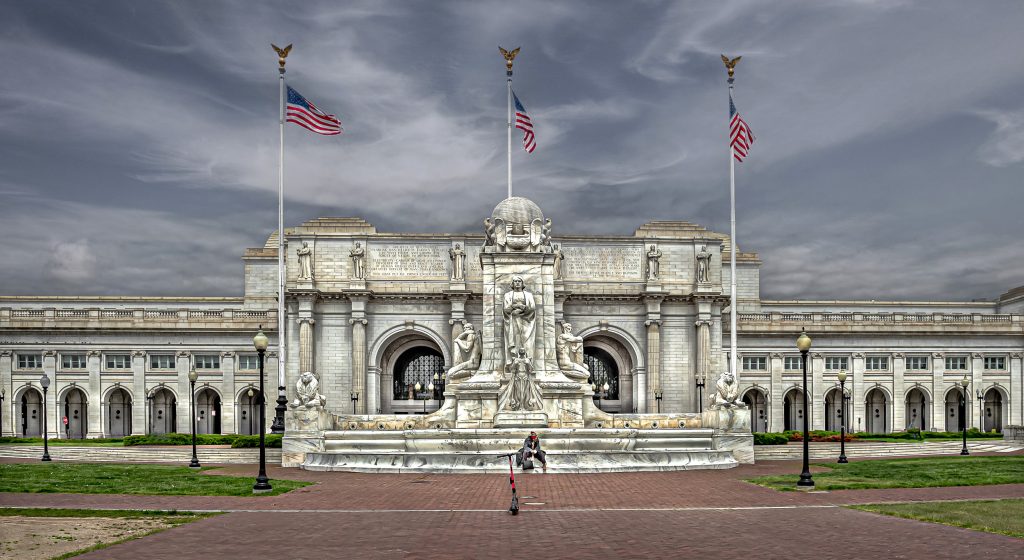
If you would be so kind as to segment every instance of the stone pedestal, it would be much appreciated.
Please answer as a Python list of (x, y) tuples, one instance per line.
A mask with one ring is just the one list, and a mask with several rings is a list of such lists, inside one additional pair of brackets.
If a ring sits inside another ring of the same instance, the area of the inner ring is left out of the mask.
[(494, 416), (493, 425), (496, 428), (546, 428), (548, 425), (548, 416), (542, 412), (499, 412)]

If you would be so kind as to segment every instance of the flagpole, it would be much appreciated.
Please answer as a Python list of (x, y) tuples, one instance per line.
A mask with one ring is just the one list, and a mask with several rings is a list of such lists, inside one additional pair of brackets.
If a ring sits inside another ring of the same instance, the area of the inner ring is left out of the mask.
[(506, 62), (507, 90), (507, 197), (512, 198), (512, 132), (513, 128), (512, 113), (512, 91), (513, 61), (520, 49), (519, 46), (511, 51), (508, 51), (499, 46), (499, 50)]
[[(736, 216), (735, 193), (735, 149), (730, 141), (729, 144), (730, 199), (730, 329), (730, 370), (738, 384), (737, 353), (737, 286), (736, 255), (738, 251), (738, 246), (736, 240)], [(733, 67), (728, 67), (728, 80), (729, 96), (731, 101), (734, 87)]]
[(284, 136), (285, 114), (285, 67), (286, 59), (292, 47), (289, 45), (283, 49), (273, 46), (279, 57), (279, 179), (278, 206), (278, 302), (278, 396), (275, 416), (271, 428), (272, 433), (284, 434), (284, 420), (283, 416), (287, 401), (285, 382), (286, 365), (285, 298), (285, 240), (283, 215), (284, 191)]

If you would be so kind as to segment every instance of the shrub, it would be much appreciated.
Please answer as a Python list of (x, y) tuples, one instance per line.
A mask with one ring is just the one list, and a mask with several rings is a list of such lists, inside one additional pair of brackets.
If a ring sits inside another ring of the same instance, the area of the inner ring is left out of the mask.
[[(259, 435), (253, 435), (247, 436), (243, 435), (241, 436), (237, 436), (231, 446), (233, 448), (259, 448)], [(265, 436), (265, 448), (282, 448), (282, 435), (278, 434), (269, 434)]]
[[(191, 445), (192, 441), (192, 434), (184, 433), (167, 433), (169, 434), (149, 435), (142, 435), (128, 436), (124, 438), (124, 446), (151, 445)], [(239, 436), (235, 434), (197, 434), (196, 439), (197, 445), (232, 445), (237, 438), (246, 436)]]
[(784, 445), (788, 443), (789, 439), (785, 434), (779, 433), (759, 433), (755, 432), (753, 435), (754, 445)]

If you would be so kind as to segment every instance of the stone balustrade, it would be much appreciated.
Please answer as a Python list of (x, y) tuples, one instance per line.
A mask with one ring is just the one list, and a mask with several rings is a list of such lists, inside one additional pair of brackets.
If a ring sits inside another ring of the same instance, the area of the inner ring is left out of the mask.
[(178, 328), (221, 328), (225, 326), (250, 329), (261, 324), (272, 329), (277, 321), (277, 309), (263, 310), (247, 310), (227, 308), (220, 309), (170, 308), (102, 308), (98, 307), (76, 308), (52, 308), (32, 309), (0, 307), (0, 327), (35, 328), (50, 328), (54, 327), (71, 328), (164, 328), (171, 326)]

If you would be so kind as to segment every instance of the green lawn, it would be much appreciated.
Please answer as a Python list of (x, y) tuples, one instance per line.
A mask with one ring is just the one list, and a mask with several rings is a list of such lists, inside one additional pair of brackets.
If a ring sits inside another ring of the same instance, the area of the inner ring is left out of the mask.
[[(0, 492), (107, 494), (179, 495), (251, 496), (256, 472), (254, 465), (252, 477), (209, 476), (183, 466), (133, 465), (71, 463), (30, 464), (19, 463), (15, 464), (0, 464)], [(308, 482), (285, 480), (270, 480), (274, 490), (263, 495), (275, 495), (308, 485)]]
[[(827, 490), (989, 485), (997, 484), (1024, 483), (1024, 456), (965, 456), (856, 461), (845, 464), (814, 464), (830, 470), (813, 473), (816, 490)], [(795, 471), (792, 475), (758, 477), (747, 481), (779, 490), (795, 490), (799, 474)]]
[(937, 523), (1024, 538), (1024, 499), (1007, 499), (992, 501), (958, 501), (891, 504), (874, 504), (855, 506), (849, 506), (856, 509), (894, 516)]

